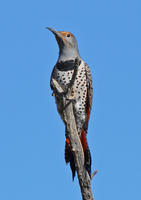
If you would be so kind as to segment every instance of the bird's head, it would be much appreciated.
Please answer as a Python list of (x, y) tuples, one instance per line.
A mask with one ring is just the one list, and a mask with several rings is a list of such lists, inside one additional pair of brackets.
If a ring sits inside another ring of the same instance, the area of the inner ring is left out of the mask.
[(76, 39), (72, 33), (65, 31), (57, 31), (51, 28), (46, 27), (48, 28), (46, 29), (48, 29), (55, 35), (59, 48), (59, 58), (58, 60), (60, 61), (64, 61), (70, 59), (75, 59), (76, 57), (80, 57), (78, 50), (77, 42)]

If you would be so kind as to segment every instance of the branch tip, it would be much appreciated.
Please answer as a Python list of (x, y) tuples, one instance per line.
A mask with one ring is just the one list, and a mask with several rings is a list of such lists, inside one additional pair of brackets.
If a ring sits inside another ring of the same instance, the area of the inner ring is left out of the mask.
[(91, 178), (91, 181), (93, 177), (97, 174), (98, 170), (95, 170), (92, 174), (90, 178)]

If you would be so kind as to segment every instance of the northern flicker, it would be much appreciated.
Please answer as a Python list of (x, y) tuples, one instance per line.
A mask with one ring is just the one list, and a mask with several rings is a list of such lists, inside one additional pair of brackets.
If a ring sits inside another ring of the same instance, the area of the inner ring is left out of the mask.
[[(91, 170), (91, 156), (86, 137), (87, 133), (89, 119), (92, 106), (93, 91), (92, 80), (90, 69), (88, 65), (83, 61), (79, 54), (77, 42), (74, 36), (74, 35), (69, 32), (63, 31), (57, 31), (51, 28), (47, 28), (55, 35), (59, 48), (59, 55), (58, 60), (52, 71), (50, 85), (52, 90), (54, 90), (52, 82), (52, 78), (56, 80), (65, 92), (69, 84), (73, 74), (74, 70), (75, 58), (78, 57), (81, 63), (80, 64), (78, 68), (78, 72), (74, 85), (75, 100), (73, 100), (74, 115), (75, 117), (77, 129), (80, 139), (84, 151), (85, 163), (85, 167), (89, 174), (90, 176)], [(65, 160), (67, 164), (70, 163), (70, 165), (72, 172), (72, 176), (74, 180), (75, 172), (75, 167), (73, 155), (70, 148), (69, 144), (69, 140), (70, 139), (66, 138), (65, 147)], [(56, 103), (58, 108), (59, 106), (57, 103), (57, 99), (56, 98)], [(61, 115), (61, 112), (59, 112), (59, 107), (58, 110), (59, 114)], [(63, 121), (63, 116), (61, 116), (62, 119)]]

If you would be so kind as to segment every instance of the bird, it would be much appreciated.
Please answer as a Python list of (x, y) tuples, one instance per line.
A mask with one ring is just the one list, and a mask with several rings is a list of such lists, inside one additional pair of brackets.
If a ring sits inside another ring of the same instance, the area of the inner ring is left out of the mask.
[[(54, 34), (59, 47), (59, 54), (57, 62), (54, 67), (52, 71), (50, 82), (50, 86), (53, 91), (55, 90), (52, 80), (53, 79), (57, 81), (64, 91), (66, 91), (71, 80), (74, 70), (76, 56), (80, 60), (80, 64), (78, 68), (78, 72), (75, 80), (74, 85), (75, 100), (72, 101), (73, 105), (73, 110), (76, 123), (76, 125), (79, 137), (83, 148), (84, 156), (84, 162), (85, 168), (90, 176), (91, 174), (91, 165), (92, 161), (90, 151), (87, 140), (87, 134), (89, 119), (92, 107), (93, 93), (93, 88), (91, 72), (89, 67), (83, 60), (80, 56), (78, 48), (77, 40), (73, 34), (67, 31), (58, 31), (54, 29), (47, 27), (46, 28), (48, 29)], [(66, 135), (65, 148), (65, 158), (66, 164), (70, 163), (70, 167), (72, 172), (72, 177), (74, 181), (74, 179), (76, 170), (75, 167), (74, 159), (70, 146), (70, 142)], [(64, 121), (62, 113), (60, 110), (59, 106), (59, 102), (57, 98), (58, 97), (55, 97), (58, 111), (63, 121)]]

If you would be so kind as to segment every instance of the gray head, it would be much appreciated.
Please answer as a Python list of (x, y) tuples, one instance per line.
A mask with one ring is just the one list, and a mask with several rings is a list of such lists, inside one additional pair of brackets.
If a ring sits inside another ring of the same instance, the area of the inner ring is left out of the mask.
[(57, 31), (53, 29), (49, 28), (48, 29), (55, 35), (59, 48), (59, 55), (58, 62), (63, 61), (69, 60), (73, 60), (77, 57), (81, 58), (80, 57), (78, 50), (77, 42), (74, 36), (74, 35), (69, 32), (63, 31)]

